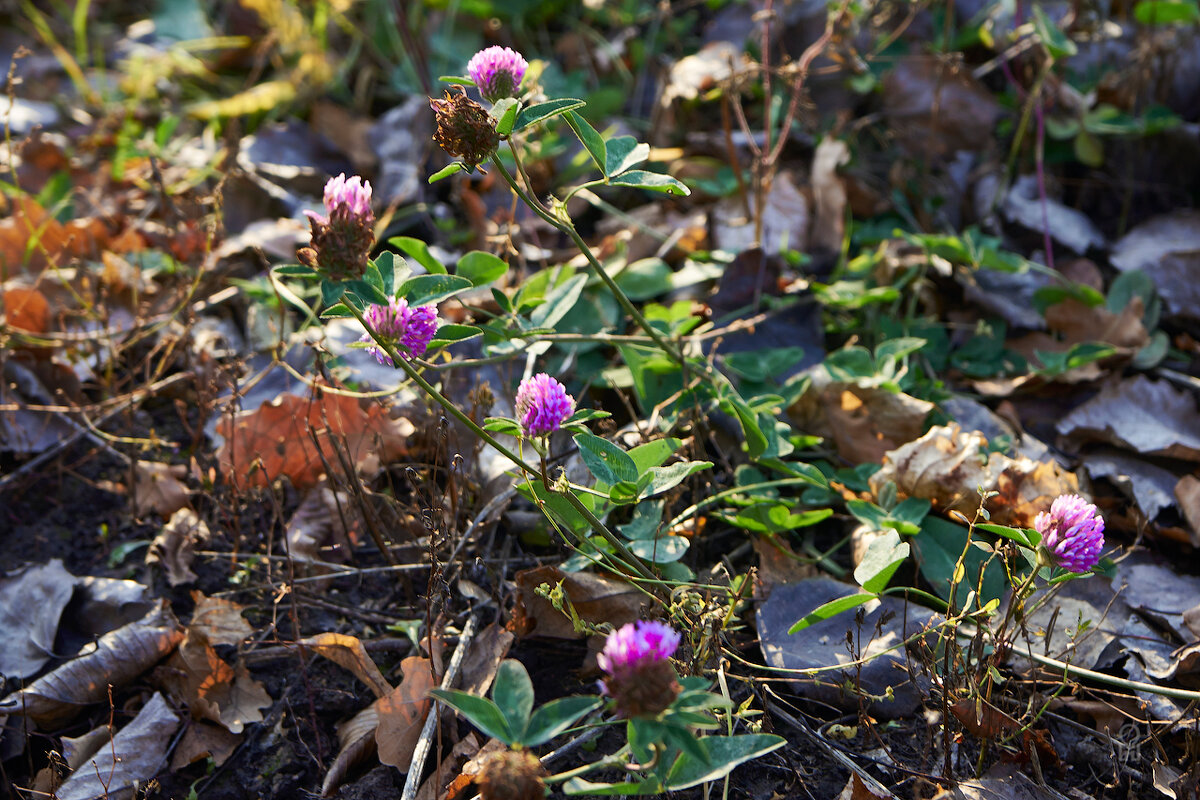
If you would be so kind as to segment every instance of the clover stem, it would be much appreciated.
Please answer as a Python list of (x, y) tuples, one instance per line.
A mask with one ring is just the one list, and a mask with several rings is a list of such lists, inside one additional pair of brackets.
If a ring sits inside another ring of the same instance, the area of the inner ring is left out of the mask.
[[(342, 297), (343, 304), (399, 368), (450, 414), (526, 473), (539, 476), (549, 490), (545, 459), (543, 455), (541, 472), (513, 452), (480, 426), (437, 389), (399, 353), (393, 344), (377, 334), (345, 293)], [(584, 518), (593, 529), (612, 546), (622, 560), (613, 559), (617, 564), (633, 570), (641, 578), (658, 584), (658, 580), (637, 556), (582, 503), (568, 487), (561, 494)], [(618, 568), (618, 573), (629, 574)]]
[[(593, 252), (568, 218), (553, 214), (521, 187), (518, 182), (494, 154), (491, 162), (517, 196), (524, 202), (541, 218), (569, 237), (584, 256), (591, 268), (634, 322), (647, 333), (657, 346), (681, 366), (686, 363), (682, 352), (664, 337), (660, 331), (652, 326), (598, 261)], [(515, 147), (513, 153), (519, 171), (524, 172)]]

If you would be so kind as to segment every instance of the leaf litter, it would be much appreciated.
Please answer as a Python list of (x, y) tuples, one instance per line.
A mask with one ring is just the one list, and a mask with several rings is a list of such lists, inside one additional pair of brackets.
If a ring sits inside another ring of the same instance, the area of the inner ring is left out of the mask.
[[(475, 518), (471, 445), (427, 446), (426, 416), (351, 392), (388, 381), (361, 352), (330, 359), (361, 332), (350, 328), (298, 345), (283, 318), (289, 302), (261, 268), (291, 260), (327, 172), (369, 170), (387, 207), (384, 226), (435, 238), (463, 205), (472, 232), (526, 273), (563, 255), (547, 229), (515, 218), (494, 189), (467, 183), (450, 195), (425, 183), (429, 141), (419, 74), (372, 75), (356, 89), (394, 82), (371, 106), (299, 98), (297, 76), (318, 77), (326, 57), (311, 51), (291, 75), (281, 66), (308, 35), (287, 43), (257, 88), (190, 109), (218, 116), (282, 100), (284, 123), (229, 122), (230, 175), (223, 220), (207, 225), (205, 172), (222, 143), (132, 130), (94, 141), (41, 131), (24, 144), (14, 168), (37, 199), (10, 197), (0, 228), (4, 330), (16, 345), (0, 356), (0, 465), (53, 464), (69, 483), (78, 473), (122, 508), (116, 516), (81, 490), (80, 515), (11, 554), (41, 561), (0, 581), (7, 677), (36, 677), (2, 702), (78, 736), (61, 738), (73, 775), (55, 791), (63, 798), (117, 794), (160, 774), (181, 796), (205, 768), (263, 757), (254, 737), (318, 757), (275, 778), (279, 796), (323, 786), (356, 781), (354, 761), (379, 745), (380, 758), (403, 769), (431, 682), (428, 658), (393, 659), (374, 663), (380, 629), (419, 631), (422, 595), (439, 598), (442, 567), (504, 618), (475, 641), (464, 685), (483, 695), (510, 649), (530, 663), (550, 652), (576, 670), (585, 659), (572, 643), (647, 614), (638, 587), (601, 574), (564, 571), (526, 503)], [(791, 439), (770, 446), (813, 454), (838, 499), (773, 491), (789, 516), (822, 503), (930, 501), (902, 579), (941, 595), (932, 563), (958, 533), (943, 517), (973, 516), (983, 488), (992, 522), (1028, 527), (1056, 494), (1081, 492), (1103, 506), (1113, 542), (1164, 551), (1166, 561), (1135, 550), (1101, 577), (1070, 583), (1022, 622), (1035, 651), (1162, 688), (1196, 685), (1200, 607), (1186, 558), (1200, 538), (1194, 357), (1194, 215), (1138, 188), (1122, 201), (1101, 171), (1058, 181), (1071, 152), (1123, 159), (1138, 139), (1103, 107), (1130, 87), (1103, 84), (1099, 102), (1052, 73), (1045, 90), (1057, 105), (1031, 111), (1057, 161), (1016, 149), (1025, 174), (1001, 173), (995, 126), (1020, 126), (1039, 47), (1066, 47), (1044, 23), (1004, 62), (976, 63), (996, 31), (1018, 28), (999, 16), (962, 60), (907, 55), (860, 62), (847, 37), (836, 59), (822, 60), (822, 81), (850, 79), (833, 127), (796, 126), (767, 200), (763, 254), (747, 250), (753, 200), (721, 161), (756, 138), (719, 131), (717, 104), (745, 96), (758, 68), (740, 41), (720, 41), (695, 55), (661, 56), (662, 92), (624, 92), (630, 102), (660, 107), (656, 146), (652, 157), (674, 166), (704, 161), (704, 189), (638, 214), (647, 253), (625, 253), (628, 263), (658, 258), (645, 301), (685, 299), (715, 318), (759, 319), (702, 347), (736, 385), (754, 378), (753, 355), (785, 346), (804, 350), (774, 380), (761, 416), (792, 422)], [(817, 602), (855, 587), (813, 573), (840, 570), (850, 579), (889, 534), (839, 514), (823, 525), (757, 536), (747, 549), (728, 539), (733, 508), (684, 521), (690, 554), (678, 565), (707, 574), (702, 604), (750, 558), (761, 566), (754, 628), (730, 628), (727, 642), (780, 665), (837, 666), (818, 697), (845, 702), (844, 682), (860, 680), (874, 713), (931, 694), (910, 667), (915, 646), (849, 669), (844, 634), (854, 627), (869, 650), (908, 636), (917, 603), (868, 605), (861, 626), (845, 616), (788, 636), (784, 631)], [(1166, 748), (1142, 759), (1144, 789), (1182, 797), (1196, 768), (1162, 763), (1187, 707), (1146, 691), (1098, 704), (1085, 680), (1048, 708), (1119, 732), (1125, 713), (1160, 725)], [(1012, 273), (981, 267), (973, 238), (966, 257), (924, 243), (878, 271), (856, 260), (899, 247), (893, 232), (951, 218), (982, 223), (1005, 251), (1060, 266)], [(930, 337), (899, 375), (833, 382), (820, 364), (830, 353), (916, 335)], [(1011, 738), (1017, 710), (960, 700), (951, 713), (966, 732), (1053, 771), (1055, 750)], [(667, 500), (675, 512), (741, 480), (743, 421), (715, 415), (708, 457), (728, 461), (713, 482), (688, 483)], [(439, 787), (432, 775), (419, 796), (455, 796), (495, 746), (450, 734)], [(802, 10), (780, 11), (786, 35), (739, 7), (712, 12), (727, 37), (764, 28), (777, 47), (801, 40)], [(1054, 792), (1001, 767), (938, 796), (1023, 797)], [(233, 311), (201, 298), (178, 328), (146, 324), (182, 285), (217, 295), (240, 280)], [(91, 414), (139, 391), (137, 376), (194, 373), (194, 379), (146, 404), (132, 401), (118, 423)], [(614, 52), (579, 53), (602, 88), (636, 62), (628, 30), (606, 38)], [(240, 356), (272, 364), (277, 343), (295, 370), (324, 370), (313, 388), (241, 373)], [(54, 80), (20, 83), (17, 111), (55, 126), (45, 101), (66, 78), (56, 67)], [(632, 241), (608, 216), (626, 209), (607, 186), (592, 212), (613, 259)], [(1096, 302), (1112, 272), (1143, 275), (1157, 294)], [(232, 42), (189, 62), (225, 79), (250, 53)], [(371, 513), (362, 501), (415, 510), (379, 540), (362, 536)], [(589, 345), (596, 376), (588, 398), (614, 410), (623, 387)], [(958, 374), (952, 354), (975, 335), (994, 369)], [(192, 325), (229, 324), (222, 355), (186, 340)], [(431, 555), (427, 589), (380, 550)], [(305, 655), (316, 652), (363, 682), (339, 691)], [(145, 579), (77, 578), (45, 556), (79, 544), (71, 568)], [(542, 195), (573, 167), (550, 156), (534, 166)], [(695, 282), (672, 279), (715, 246), (727, 248)], [(884, 748), (854, 753), (895, 778), (897, 759)], [(961, 199), (984, 197), (988, 175), (1003, 225)], [(829, 298), (875, 303), (868, 326)], [(1065, 115), (1079, 111), (1088, 138), (1061, 140)], [(853, 798), (872, 794), (856, 772), (831, 790)], [(497, 408), (506, 408), (503, 373), (484, 371)], [(865, 293), (897, 287), (915, 299), (909, 308)], [(277, 24), (287, 13), (258, 3), (244, 16)], [(215, 386), (244, 405), (221, 412), (208, 403)], [(862, 286), (837, 295), (823, 282), (831, 271)], [(294, 566), (303, 560), (352, 564), (336, 574)], [(827, 548), (857, 529), (860, 556)], [(275, 645), (290, 655), (287, 669), (261, 669)], [(1105, 356), (1067, 364), (1073, 352), (1106, 344)], [(672, 138), (672, 119), (711, 129)], [(1135, 25), (1110, 34), (1131, 54)], [(142, 690), (143, 676), (165, 687), (173, 702)], [(674, 227), (688, 228), (670, 252), (657, 252)], [(865, 141), (863, 121), (883, 121), (878, 142)], [(580, 346), (559, 365), (567, 375), (588, 352)], [(461, 243), (443, 235), (433, 251), (462, 253)], [(989, 395), (951, 405), (944, 390)], [(930, 165), (908, 170), (902, 153), (919, 153)], [(127, 555), (150, 542), (149, 569)], [(29, 505), (15, 501), (4, 523), (27, 516)], [(324, 741), (338, 718), (341, 754)], [(1053, 745), (1063, 755), (1073, 745), (1059, 727)], [(974, 31), (971, 14), (959, 7), (955, 24)], [(157, 54), (184, 52), (155, 35)], [(254, 591), (249, 609), (224, 598)], [(1065, 249), (1095, 259), (1064, 262)], [(51, 769), (37, 783), (56, 790)]]

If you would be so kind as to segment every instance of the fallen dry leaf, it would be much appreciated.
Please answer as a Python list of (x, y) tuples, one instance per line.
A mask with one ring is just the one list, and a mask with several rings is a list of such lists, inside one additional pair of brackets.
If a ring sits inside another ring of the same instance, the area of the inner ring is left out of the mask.
[(5, 290), (0, 295), (0, 325), (6, 324), (12, 328), (31, 333), (40, 334), (48, 331), (50, 315), (49, 304), (42, 293), (32, 288), (13, 287)]
[(734, 70), (747, 65), (747, 58), (741, 47), (727, 41), (718, 40), (707, 44), (697, 52), (680, 59), (671, 66), (661, 100), (662, 106), (670, 106), (676, 99), (691, 100), (696, 99), (702, 91), (707, 91), (731, 76)]
[(170, 586), (177, 586), (195, 581), (197, 576), (189, 568), (195, 559), (195, 545), (206, 542), (211, 536), (206, 524), (189, 508), (181, 508), (173, 514), (149, 547), (145, 559), (146, 564), (162, 564)]
[(54, 559), (45, 564), (29, 566), (0, 577), (0, 630), (4, 631), (5, 645), (0, 648), (0, 673), (7, 678), (25, 678), (38, 672), (55, 654), (54, 645), (61, 615), (74, 593), (75, 579), (64, 567), (61, 559)]
[(289, 556), (304, 561), (321, 561), (338, 563), (347, 559), (350, 549), (350, 541), (347, 534), (347, 523), (353, 528), (362, 522), (358, 504), (345, 492), (334, 492), (323, 480), (308, 492), (287, 523), (285, 533)]
[(392, 692), (377, 701), (378, 723), (375, 735), (380, 761), (407, 773), (412, 762), (413, 753), (432, 703), (427, 693), (438, 685), (432, 673), (432, 663), (429, 659), (417, 656), (409, 656), (401, 662), (403, 678), (399, 686)]
[(0, 221), (0, 262), (12, 268), (24, 264), (31, 273), (40, 273), (47, 265), (66, 266), (62, 262), (73, 256), (97, 258), (107, 243), (109, 231), (101, 221), (93, 218), (77, 218), (64, 225), (52, 216), (31, 197), (23, 197), (11, 202), (10, 216)]
[(361, 641), (356, 637), (338, 633), (328, 632), (299, 641), (297, 644), (312, 648), (319, 654), (350, 671), (372, 690), (378, 699), (391, 694), (393, 689), (368, 654)]
[(338, 726), (339, 751), (322, 784), (321, 796), (329, 796), (341, 783), (348, 771), (376, 750), (375, 732), (378, 725), (378, 700), (350, 719)]
[(208, 641), (214, 645), (239, 645), (254, 632), (252, 627), (242, 615), (244, 607), (226, 599), (209, 597), (198, 591), (192, 591), (191, 596), (196, 605), (188, 625), (189, 629), (202, 633)]
[(857, 772), (853, 772), (846, 785), (835, 800), (889, 800), (896, 796), (892, 794), (882, 795), (877, 794), (867, 787)]
[(223, 726), (202, 720), (190, 725), (175, 749), (170, 766), (173, 771), (180, 769), (203, 759), (212, 758), (215, 766), (222, 765), (242, 741), (243, 735), (233, 733)]
[(101, 637), (90, 651), (66, 663), (0, 702), (0, 712), (16, 715), (24, 714), (41, 723), (49, 725), (72, 718), (83, 706), (107, 700), (109, 685), (119, 687), (131, 681), (176, 647), (185, 634), (171, 612), (167, 600), (162, 600), (155, 609), (141, 619), (117, 629)]
[(845, 217), (845, 208), (847, 201), (847, 193), (844, 182), (837, 172), (838, 168), (850, 161), (850, 153), (846, 142), (826, 136), (818, 145), (814, 152), (811, 181), (816, 211), (809, 244), (812, 248), (833, 252), (840, 251), (844, 239)]
[(637, 620), (647, 602), (644, 594), (626, 582), (606, 576), (590, 573), (567, 573), (554, 566), (543, 566), (518, 572), (515, 576), (518, 592), (514, 623), (517, 635), (570, 639), (583, 638), (584, 634), (575, 630), (569, 617), (555, 608), (549, 600), (537, 594), (537, 588), (542, 584), (548, 584), (552, 590), (561, 583), (565, 601), (569, 602), (581, 619), (593, 624), (608, 622), (615, 627)]
[(81, 766), (57, 791), (58, 800), (92, 800), (118, 796), (137, 784), (144, 784), (161, 770), (166, 761), (168, 748), (180, 723), (179, 718), (160, 693), (155, 693), (133, 720), (115, 734), (110, 747), (101, 747), (94, 757)]
[(169, 518), (188, 504), (190, 492), (181, 479), (188, 473), (186, 465), (138, 461), (134, 468), (134, 482), (135, 513), (140, 517), (152, 512), (156, 513), (165, 518)]
[(950, 706), (951, 712), (967, 731), (976, 737), (993, 739), (1020, 728), (1020, 724), (1012, 717), (981, 698), (963, 697)]
[[(341, 463), (335, 446), (364, 474), (374, 473), (380, 466), (406, 454), (406, 441), (414, 427), (404, 418), (392, 419), (381, 405), (374, 403), (364, 408), (357, 398), (316, 389), (309, 398), (285, 394), (253, 411), (239, 413), (231, 420), (224, 416), (217, 424), (217, 431), (225, 439), (217, 455), (221, 474), (239, 488), (268, 485), (284, 475), (299, 489), (314, 487), (325, 470), (325, 461), (337, 468)], [(311, 432), (315, 432), (320, 451), (315, 446)]]
[(1096, 396), (1075, 408), (1057, 423), (1057, 432), (1072, 442), (1105, 441), (1143, 455), (1155, 455), (1200, 462), (1200, 417), (1193, 396), (1164, 380), (1154, 381), (1140, 374), (1132, 378), (1108, 385)]
[(62, 754), (70, 771), (75, 771), (98, 752), (102, 746), (108, 743), (112, 737), (112, 730), (106, 725), (102, 725), (78, 737), (62, 737)]
[(1006, 218), (1028, 229), (1042, 233), (1048, 232), (1052, 238), (1081, 256), (1091, 248), (1105, 246), (1105, 238), (1095, 224), (1083, 213), (1045, 195), (1039, 188), (1037, 177), (1031, 174), (1018, 177), (1004, 199), (1002, 210)]
[(1176, 498), (1190, 529), (1190, 535), (1193, 546), (1200, 547), (1200, 479), (1195, 475), (1184, 475), (1174, 487), (1174, 494)]
[[(420, 787), (414, 800), (451, 800), (456, 794), (451, 792), (462, 777), (461, 772), (465, 763), (479, 752), (481, 744), (475, 733), (471, 732), (455, 744), (451, 751)], [(465, 778), (462, 782), (463, 789), (469, 781)], [(440, 777), (441, 785), (437, 785)]]
[(1200, 320), (1200, 281), (1195, 280), (1200, 268), (1200, 212), (1193, 210), (1182, 210), (1171, 214), (1155, 217), (1135, 227), (1113, 245), (1110, 255), (1110, 263), (1120, 271), (1142, 270), (1152, 278), (1168, 313)]
[(217, 654), (212, 645), (202, 633), (189, 629), (184, 640), (164, 666), (155, 671), (160, 683), (182, 702), (187, 704), (194, 717), (207, 719), (223, 726), (233, 733), (241, 733), (246, 724), (263, 720), (261, 709), (268, 707), (272, 701), (262, 685), (251, 677), (243, 665), (233, 668)]
[(491, 623), (472, 639), (464, 660), (458, 683), (458, 689), (477, 696), (484, 697), (492, 683), (499, 665), (507, 655), (515, 638), (514, 634), (495, 623)]
[(924, 432), (926, 419), (935, 406), (931, 403), (900, 392), (892, 392), (879, 387), (867, 387), (831, 380), (825, 370), (815, 370), (810, 390), (786, 411), (796, 429), (834, 441), (840, 455), (852, 464), (881, 461), (886, 452), (917, 438)]
[(979, 489), (998, 491), (999, 495), (990, 499), (987, 507), (994, 523), (1022, 527), (1032, 527), (1035, 516), (1061, 494), (1079, 493), (1078, 478), (1053, 462), (1040, 462), (1024, 457), (1014, 459), (999, 453), (988, 453), (986, 439), (980, 432), (963, 432), (955, 422), (947, 426), (936, 426), (920, 438), (886, 454), (882, 468), (869, 479), (872, 490), (878, 496), (887, 481), (895, 482), (899, 497), (918, 497), (930, 500), (936, 510), (943, 514), (953, 510), (973, 519), (980, 502)]
[(993, 128), (1002, 111), (991, 92), (974, 80), (967, 70), (935, 57), (915, 56), (901, 59), (884, 77), (882, 98), (884, 109), (902, 145), (913, 152), (933, 157), (945, 156), (956, 150), (978, 150), (991, 141)]
[(740, 253), (760, 246), (764, 252), (773, 255), (803, 246), (808, 241), (810, 226), (810, 204), (789, 173), (781, 172), (772, 180), (764, 205), (761, 241), (756, 241), (754, 211), (756, 206), (754, 197), (749, 197), (744, 201), (736, 196), (723, 199), (710, 212), (710, 222), (714, 243), (719, 247), (731, 252)]

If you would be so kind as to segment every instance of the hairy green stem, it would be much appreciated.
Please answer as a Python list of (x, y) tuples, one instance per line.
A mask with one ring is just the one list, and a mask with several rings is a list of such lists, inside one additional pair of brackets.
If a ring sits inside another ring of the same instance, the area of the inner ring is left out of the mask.
[[(524, 202), (542, 219), (567, 235), (585, 257), (589, 265), (634, 322), (647, 333), (657, 346), (671, 358), (682, 366), (686, 363), (682, 352), (672, 343), (667, 340), (660, 331), (652, 326), (598, 261), (590, 248), (569, 219), (553, 214), (522, 188), (516, 179), (494, 154), (491, 162), (513, 191)], [(520, 163), (514, 146), (513, 152), (519, 169)]]
[[(548, 476), (513, 452), (480, 426), (438, 390), (398, 352), (394, 346), (376, 333), (347, 295), (343, 294), (342, 303), (387, 354), (406, 374), (412, 380), (449, 413), (475, 433), (481, 439), (494, 448), (527, 474), (536, 476), (548, 485)], [(622, 560), (618, 564), (632, 570), (640, 577), (646, 580), (657, 582), (656, 578), (640, 559), (626, 547), (624, 543), (581, 503), (569, 486), (561, 495), (579, 512), (593, 529), (612, 546)]]

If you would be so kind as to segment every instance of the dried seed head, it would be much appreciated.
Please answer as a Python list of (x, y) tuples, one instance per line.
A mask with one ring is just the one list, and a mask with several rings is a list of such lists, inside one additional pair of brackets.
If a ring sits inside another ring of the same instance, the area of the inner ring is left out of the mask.
[(482, 800), (542, 800), (545, 796), (545, 786), (542, 779), (545, 772), (537, 757), (527, 751), (504, 750), (493, 754), (484, 764), (475, 781), (479, 789)]
[(500, 141), (494, 122), (482, 105), (468, 98), (461, 87), (454, 87), (458, 92), (446, 91), (444, 100), (430, 99), (437, 123), (437, 129), (432, 138), (448, 154), (461, 159), (471, 169), (494, 153)]

